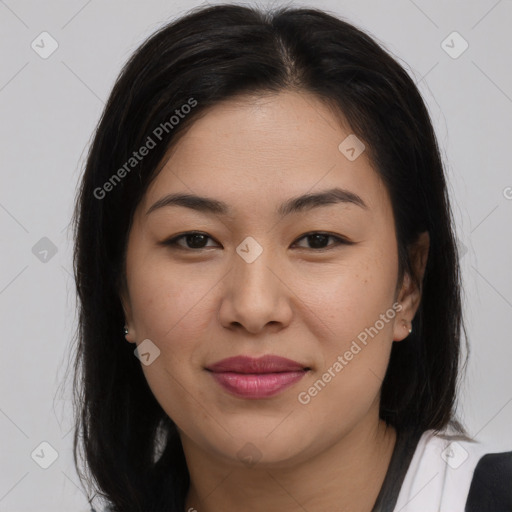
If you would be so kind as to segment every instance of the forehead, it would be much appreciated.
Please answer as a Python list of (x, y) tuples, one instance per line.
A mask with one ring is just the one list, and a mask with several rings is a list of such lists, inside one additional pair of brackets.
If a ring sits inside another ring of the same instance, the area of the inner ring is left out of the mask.
[(163, 167), (148, 189), (143, 202), (145, 209), (165, 193), (179, 191), (218, 198), (228, 203), (237, 203), (240, 208), (251, 203), (275, 205), (290, 197), (333, 187), (348, 189), (361, 196), (370, 207), (387, 200), (387, 194), (365, 151), (354, 160), (349, 160), (339, 147), (352, 134), (346, 121), (315, 96), (306, 93), (282, 92), (278, 94), (259, 96), (243, 96), (223, 102), (213, 107), (195, 121), (166, 156)]

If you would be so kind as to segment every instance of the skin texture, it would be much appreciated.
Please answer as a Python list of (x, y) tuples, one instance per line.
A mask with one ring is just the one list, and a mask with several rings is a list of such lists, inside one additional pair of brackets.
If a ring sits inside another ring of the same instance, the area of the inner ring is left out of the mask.
[[(380, 391), (393, 342), (406, 339), (422, 293), (408, 275), (398, 284), (398, 256), (393, 214), (387, 190), (364, 152), (352, 162), (337, 147), (352, 132), (323, 102), (310, 94), (288, 91), (273, 95), (240, 97), (218, 105), (197, 121), (169, 153), (167, 161), (136, 210), (127, 246), (127, 292), (122, 296), (129, 342), (138, 344), (148, 338), (161, 350), (154, 362), (142, 368), (155, 397), (179, 429), (191, 478), (187, 505), (200, 511), (297, 511), (301, 506), (308, 510), (370, 511), (382, 484), (395, 443), (396, 431), (378, 418)], [(234, 397), (218, 385), (204, 367), (234, 355), (260, 356), (269, 353), (293, 359), (310, 368), (302, 380), (272, 398), (253, 400)], [(298, 394), (307, 390), (346, 352), (357, 335), (374, 324), (397, 301), (401, 308), (383, 327), (306, 405), (298, 402)], [(307, 193), (315, 193), (337, 186), (359, 195), (368, 207), (347, 203), (332, 204), (278, 218), (275, 211), (284, 200)], [(233, 210), (229, 216), (204, 213), (180, 206), (167, 206), (145, 214), (152, 205), (168, 193), (190, 193), (222, 200)], [(250, 264), (235, 251), (248, 235), (254, 238), (264, 251)], [(414, 252), (414, 270), (422, 278), (428, 253), (428, 234), (423, 234)], [(200, 231), (208, 236), (195, 244), (182, 237), (177, 248), (160, 243), (188, 231)], [(353, 245), (337, 244), (334, 238), (325, 238), (320, 248), (304, 234), (322, 232), (347, 238)], [(252, 455), (255, 465), (242, 461), (238, 451)]]

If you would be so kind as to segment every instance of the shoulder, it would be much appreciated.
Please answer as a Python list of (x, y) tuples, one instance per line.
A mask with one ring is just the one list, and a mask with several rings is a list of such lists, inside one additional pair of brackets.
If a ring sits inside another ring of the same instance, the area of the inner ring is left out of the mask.
[(507, 452), (487, 453), (479, 460), (475, 469), (468, 496), (465, 512), (484, 512), (488, 510), (508, 512), (512, 511), (512, 451)]
[(456, 434), (448, 430), (437, 432), (428, 429), (421, 436), (403, 482), (394, 511), (404, 512), (512, 512), (512, 451), (502, 452), (494, 452), (491, 446)]

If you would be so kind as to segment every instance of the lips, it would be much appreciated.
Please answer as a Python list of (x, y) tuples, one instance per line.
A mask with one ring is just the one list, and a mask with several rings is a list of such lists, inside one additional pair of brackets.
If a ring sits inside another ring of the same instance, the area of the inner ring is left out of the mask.
[(214, 379), (223, 389), (240, 398), (255, 399), (267, 398), (278, 394), (302, 379), (310, 368), (296, 361), (274, 355), (267, 355), (259, 358), (254, 358), (246, 356), (238, 356), (222, 360), (206, 368), (211, 374)]
[(309, 369), (300, 363), (289, 359), (277, 356), (268, 355), (258, 358), (254, 358), (246, 356), (238, 356), (222, 360), (206, 368), (213, 372), (231, 372), (248, 374), (251, 373), (264, 374), (269, 373), (288, 372), (299, 371)]

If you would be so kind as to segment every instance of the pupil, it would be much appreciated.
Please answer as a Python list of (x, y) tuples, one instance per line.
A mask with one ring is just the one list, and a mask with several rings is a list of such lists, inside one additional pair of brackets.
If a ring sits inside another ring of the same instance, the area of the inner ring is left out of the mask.
[[(310, 243), (313, 248), (322, 248), (326, 246), (321, 241), (326, 242), (327, 238), (328, 240), (328, 235), (318, 234), (314, 234), (316, 235), (309, 235)], [(316, 243), (320, 240), (320, 244)], [(313, 243), (311, 243), (311, 240), (313, 240)]]
[[(202, 248), (201, 240), (201, 238), (204, 243), (204, 235), (200, 234), (191, 234), (193, 235), (189, 235), (188, 234), (187, 241), (192, 247), (197, 248)], [(199, 242), (196, 245), (195, 242)], [(189, 241), (192, 240), (192, 242)]]

